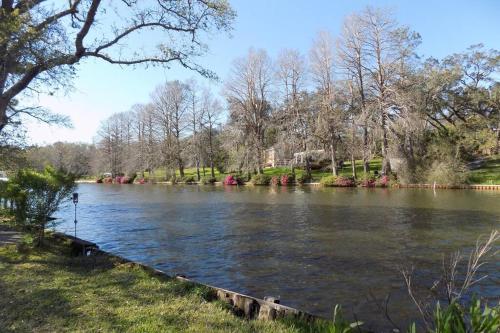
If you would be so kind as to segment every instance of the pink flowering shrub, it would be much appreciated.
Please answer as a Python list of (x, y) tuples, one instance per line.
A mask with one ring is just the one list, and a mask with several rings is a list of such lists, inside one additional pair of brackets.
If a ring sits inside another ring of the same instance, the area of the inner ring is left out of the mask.
[(286, 174), (282, 175), (281, 174), (280, 183), (283, 187), (284, 186), (290, 185), (292, 182), (292, 178), (290, 177)]
[(103, 183), (108, 184), (112, 184), (113, 182), (113, 178), (111, 177), (107, 177), (103, 179)]
[(145, 180), (146, 179), (142, 178), (139, 180), (139, 184), (145, 184)]
[(382, 187), (386, 187), (388, 186), (390, 182), (390, 178), (386, 175), (382, 176), (378, 181), (378, 186)]
[(342, 187), (351, 187), (355, 186), (355, 183), (353, 179), (351, 178), (340, 176), (336, 178), (335, 185), (335, 186)]
[(228, 175), (224, 180), (223, 184), (226, 185), (238, 185), (238, 182), (236, 178), (231, 175)]
[(271, 179), (270, 184), (271, 182), (271, 185), (275, 186), (279, 186), (280, 184), (280, 178), (277, 176), (272, 176)]
[(363, 187), (375, 187), (376, 183), (375, 177), (369, 173), (365, 173), (361, 176), (360, 185)]
[(367, 179), (365, 179), (361, 180), (361, 186), (366, 187), (375, 187), (376, 183), (375, 179), (371, 178)]

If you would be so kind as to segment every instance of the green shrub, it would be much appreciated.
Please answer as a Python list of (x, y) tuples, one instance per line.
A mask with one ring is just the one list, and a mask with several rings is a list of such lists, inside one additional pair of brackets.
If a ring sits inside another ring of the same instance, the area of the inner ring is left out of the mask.
[(52, 216), (58, 209), (61, 204), (69, 200), (76, 187), (74, 176), (65, 174), (50, 167), (46, 167), (42, 173), (27, 169), (20, 170), (9, 182), (8, 187), (15, 188), (18, 196), (19, 204), (16, 203), (16, 211), (23, 214), (37, 233), (37, 245), (42, 245), (44, 238), (45, 227), (54, 225), (54, 220)]
[(332, 175), (330, 176), (326, 176), (321, 178), (320, 183), (323, 186), (334, 186), (336, 185), (337, 177)]
[(427, 171), (426, 180), (427, 183), (431, 184), (435, 183), (444, 185), (455, 186), (465, 184), (467, 183), (468, 173), (464, 165), (458, 161), (448, 160), (444, 161), (440, 161), (434, 162), (429, 170)]
[(216, 182), (216, 178), (210, 177), (202, 177), (200, 181), (200, 184), (206, 185), (213, 184)]
[(311, 181), (311, 177), (309, 176), (305, 173), (302, 174), (296, 178), (296, 181), (297, 183), (303, 185), (301, 184), (307, 183)]
[(251, 182), (254, 185), (269, 185), (271, 180), (271, 178), (267, 175), (261, 174), (257, 174), (252, 177)]
[(186, 176), (182, 178), (182, 181), (185, 183), (190, 184), (195, 182), (195, 178), (192, 176)]

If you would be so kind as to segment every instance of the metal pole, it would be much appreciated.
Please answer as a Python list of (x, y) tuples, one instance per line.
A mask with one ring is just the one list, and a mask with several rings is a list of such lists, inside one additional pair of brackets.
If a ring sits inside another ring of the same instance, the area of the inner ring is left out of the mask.
[(75, 211), (74, 226), (74, 236), (76, 239), (76, 228), (77, 224), (76, 211), (77, 204), (75, 202), (74, 206), (75, 204)]

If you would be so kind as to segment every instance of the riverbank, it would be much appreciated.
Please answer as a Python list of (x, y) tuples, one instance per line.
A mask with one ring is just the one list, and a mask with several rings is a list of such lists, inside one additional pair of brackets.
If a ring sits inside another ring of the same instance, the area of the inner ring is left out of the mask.
[[(438, 189), (458, 189), (481, 190), (500, 190), (500, 185), (476, 184), (453, 185), (441, 184), (397, 184), (389, 187), (392, 188), (415, 188)], [(208, 185), (204, 185), (199, 182), (192, 182), (188, 183), (182, 182), (178, 182), (174, 183), (169, 181), (160, 181), (153, 183), (159, 185), (191, 185), (214, 186), (224, 186), (223, 182), (216, 182), (212, 184)], [(317, 181), (312, 183), (295, 184), (285, 185), (288, 186), (305, 186), (322, 187), (323, 185)], [(87, 180), (77, 180), (76, 183), (83, 184), (95, 184), (97, 181)], [(242, 184), (242, 186), (266, 186), (271, 187), (274, 185), (254, 185), (249, 182)], [(373, 188), (360, 185), (353, 186), (351, 187), (360, 188)], [(135, 183), (136, 185), (139, 183)]]
[(68, 243), (49, 238), (47, 246), (43, 249), (29, 249), (20, 254), (14, 245), (0, 246), (0, 331), (21, 332), (29, 331), (76, 332), (102, 331), (107, 332), (306, 332), (316, 331), (321, 328), (307, 323), (282, 319), (275, 321), (247, 320), (234, 315), (227, 304), (215, 300), (212, 289), (191, 283), (156, 275), (138, 265), (123, 262), (116, 257), (103, 255), (86, 257), (71, 257)]
[[(426, 184), (422, 183), (418, 184), (389, 184), (393, 187), (410, 188), (428, 188), (451, 189), (481, 189), (496, 190), (500, 189), (500, 157), (492, 157), (487, 159), (481, 160), (481, 164), (476, 164), (469, 172), (467, 184), (458, 185), (436, 184)], [(163, 184), (172, 184), (172, 181), (165, 181), (166, 177), (166, 173), (164, 169), (159, 169), (154, 172), (154, 174), (144, 173), (146, 183)], [(322, 178), (331, 176), (331, 172), (322, 170), (312, 170), (312, 179), (308, 182), (299, 185), (319, 186)], [(263, 169), (264, 175), (268, 177), (279, 177), (285, 174), (290, 174), (291, 170), (286, 167), (271, 167)], [(195, 168), (186, 168), (184, 171), (185, 177), (194, 180), (188, 184), (200, 184), (200, 182), (194, 181), (197, 177), (197, 172)], [(340, 177), (352, 177), (352, 171), (349, 161), (342, 168), (338, 170)], [(371, 171), (380, 173), (381, 169), (381, 159), (375, 159), (370, 162)], [(215, 175), (215, 185), (221, 185), (228, 173), (220, 173), (216, 170)], [(77, 183), (96, 183), (96, 176), (78, 180)], [(357, 160), (356, 167), (356, 172), (358, 176), (363, 175), (362, 162)], [(206, 168), (200, 170), (202, 178), (209, 177), (210, 171)], [(177, 171), (175, 184), (185, 184)], [(300, 178), (303, 175), (304, 171), (300, 169), (295, 169), (296, 178)], [(357, 187), (363, 187), (360, 183)], [(248, 181), (246, 185), (251, 185)]]

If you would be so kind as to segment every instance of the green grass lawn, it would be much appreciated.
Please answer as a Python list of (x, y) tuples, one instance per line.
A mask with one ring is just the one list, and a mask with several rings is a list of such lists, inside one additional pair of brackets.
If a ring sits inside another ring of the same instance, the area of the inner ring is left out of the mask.
[[(159, 181), (161, 181), (165, 179), (166, 171), (166, 169), (162, 168), (160, 168), (155, 170), (154, 175), (155, 179)], [(185, 177), (193, 176), (195, 180), (197, 179), (197, 175), (196, 168), (186, 168), (184, 169)], [(215, 171), (214, 169), (215, 176), (217, 180), (222, 180), (226, 174), (221, 174), (216, 168)], [(205, 176), (210, 178), (211, 172), (210, 168), (205, 168)], [(203, 169), (203, 168), (200, 168), (200, 176), (204, 178)], [(180, 177), (180, 174), (178, 168), (176, 171), (176, 177)], [(150, 177), (150, 174), (147, 172), (145, 172), (145, 177)]]
[(0, 332), (271, 332), (316, 332), (320, 326), (312, 327), (303, 322), (281, 321), (268, 322), (254, 320), (250, 321), (235, 316), (227, 306), (219, 301), (211, 301), (211, 293), (207, 288), (171, 279), (154, 276), (141, 268), (131, 264), (120, 263), (114, 258), (106, 256), (86, 257), (71, 257), (65, 244), (52, 242), (43, 250), (30, 250), (26, 253), (19, 253), (13, 245), (0, 247)]
[[(271, 176), (279, 176), (283, 174), (290, 173), (292, 169), (285, 167), (277, 167), (273, 168), (264, 168), (264, 174)], [(331, 175), (331, 171), (313, 170), (312, 175), (313, 181), (318, 182), (322, 177)], [(352, 176), (351, 161), (346, 161), (342, 170), (339, 170), (339, 175), (344, 176)], [(165, 180), (166, 170), (161, 168), (154, 171), (154, 177), (158, 180)], [(376, 170), (381, 170), (381, 159), (375, 159), (370, 162), (370, 165), (372, 172)], [(191, 177), (197, 178), (196, 168), (186, 168), (184, 171), (186, 177), (193, 176)], [(363, 172), (362, 160), (358, 160), (356, 163), (356, 170), (359, 175)], [(215, 175), (217, 180), (222, 181), (228, 173), (221, 173), (215, 170)], [(296, 176), (299, 176), (303, 174), (305, 170), (299, 169), (295, 169)], [(210, 168), (205, 168), (206, 177), (210, 177)], [(200, 174), (203, 178), (203, 168), (200, 168)], [(176, 169), (176, 176), (180, 177), (179, 171)], [(146, 171), (145, 176), (150, 176)]]
[[(500, 184), (500, 156), (495, 156), (488, 159), (485, 165), (479, 169), (470, 171), (469, 183), (473, 184)], [(264, 168), (264, 174), (271, 176), (279, 176), (283, 174), (290, 173), (292, 169), (285, 167), (277, 167), (275, 168)], [(316, 170), (312, 171), (313, 182), (319, 182), (322, 177), (330, 176), (332, 171)], [(348, 177), (352, 176), (351, 161), (346, 161), (343, 168), (339, 171), (339, 175)], [(371, 173), (376, 170), (380, 172), (382, 167), (382, 159), (378, 158), (371, 160), (370, 165)], [(157, 169), (154, 174), (156, 181), (163, 181), (165, 178), (165, 169)], [(192, 176), (196, 181), (196, 168), (185, 168), (185, 176)], [(361, 175), (363, 172), (362, 160), (356, 160), (356, 169), (357, 175)], [(222, 181), (228, 173), (220, 173), (215, 169), (216, 180)], [(297, 177), (303, 174), (304, 170), (296, 168), (295, 171)], [(210, 177), (210, 168), (205, 168), (206, 177)], [(203, 169), (200, 169), (200, 173), (203, 178)], [(180, 177), (178, 169), (175, 174)], [(145, 172), (146, 177), (150, 175)]]
[(500, 185), (500, 156), (496, 155), (486, 160), (486, 164), (479, 169), (473, 170), (470, 173), (469, 180), (471, 184), (486, 184), (490, 185), (491, 184)]

